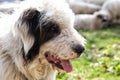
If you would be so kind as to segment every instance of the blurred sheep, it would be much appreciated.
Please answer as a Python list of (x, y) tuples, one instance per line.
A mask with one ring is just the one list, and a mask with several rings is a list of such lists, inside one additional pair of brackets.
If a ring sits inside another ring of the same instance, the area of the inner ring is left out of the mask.
[(100, 11), (99, 11), (95, 13), (97, 16), (101, 16), (100, 19), (104, 20), (105, 18), (108, 22), (109, 21), (110, 24), (114, 22), (120, 22), (120, 0), (109, 0), (105, 2)]
[(83, 14), (81, 15), (76, 15), (75, 17), (75, 21), (74, 25), (75, 23), (75, 28), (78, 29), (83, 29), (87, 30), (88, 29), (92, 30), (96, 29), (100, 29), (107, 23), (106, 20), (103, 20), (98, 17), (101, 17), (96, 15), (96, 14), (91, 15), (93, 14)]
[(109, 0), (76, 0), (79, 1), (83, 1), (84, 2), (93, 4), (101, 6), (107, 1)]
[(100, 10), (101, 7), (98, 5), (87, 3), (81, 1), (75, 0), (69, 0), (67, 1), (70, 6), (70, 7), (73, 11), (75, 14), (91, 14), (95, 12), (96, 11)]

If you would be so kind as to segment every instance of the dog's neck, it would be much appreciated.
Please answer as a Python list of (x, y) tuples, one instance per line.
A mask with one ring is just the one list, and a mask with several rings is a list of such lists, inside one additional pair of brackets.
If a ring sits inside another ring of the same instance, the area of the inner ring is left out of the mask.
[(55, 80), (56, 75), (56, 71), (52, 69), (52, 66), (48, 64), (50, 63), (46, 62), (46, 59), (44, 57), (40, 57), (38, 58), (37, 58), (28, 65), (27, 68), (33, 79), (34, 78), (36, 80)]
[(0, 76), (1, 80), (9, 80), (7, 79), (12, 80), (55, 80), (55, 75), (56, 73), (51, 67), (44, 57), (35, 58), (33, 61), (28, 64), (25, 64), (25, 62), (22, 55), (23, 55), (23, 48), (22, 46), (23, 44), (20, 39), (13, 36), (12, 33), (9, 33), (7, 36), (0, 38), (0, 65), (3, 65), (0, 68), (1, 74), (0, 72)]

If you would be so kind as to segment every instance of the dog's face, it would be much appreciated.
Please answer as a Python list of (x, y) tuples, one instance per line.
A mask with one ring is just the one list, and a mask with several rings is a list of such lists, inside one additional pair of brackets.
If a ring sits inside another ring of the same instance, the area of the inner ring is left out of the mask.
[[(41, 58), (45, 58), (49, 64), (54, 66), (67, 72), (71, 72), (72, 71), (72, 67), (69, 60), (75, 58), (79, 57), (84, 50), (84, 38), (78, 34), (76, 30), (73, 27), (74, 19), (74, 15), (70, 9), (69, 8), (67, 4), (64, 5), (68, 7), (62, 7), (61, 5), (57, 4), (55, 4), (59, 7), (54, 6), (56, 5), (50, 7), (47, 5), (42, 11), (42, 9), (37, 7), (33, 8), (28, 8), (24, 10), (16, 23), (15, 30), (16, 34), (20, 37), (23, 43), (24, 52), (23, 56), (24, 60), (29, 62), (34, 60), (37, 57)], [(51, 5), (53, 5), (52, 3)], [(49, 4), (50, 6), (50, 3)]]

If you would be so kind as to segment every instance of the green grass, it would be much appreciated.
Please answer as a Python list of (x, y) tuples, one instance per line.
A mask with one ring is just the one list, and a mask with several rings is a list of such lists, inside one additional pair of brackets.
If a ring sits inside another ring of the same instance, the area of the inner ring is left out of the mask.
[(57, 80), (120, 80), (120, 25), (114, 25), (113, 27), (101, 29), (102, 30), (78, 30), (79, 33), (86, 38), (87, 42), (86, 46), (86, 50), (83, 55), (79, 58), (74, 60), (72, 60), (72, 64), (74, 68), (74, 71), (68, 74), (64, 73), (57, 75)]

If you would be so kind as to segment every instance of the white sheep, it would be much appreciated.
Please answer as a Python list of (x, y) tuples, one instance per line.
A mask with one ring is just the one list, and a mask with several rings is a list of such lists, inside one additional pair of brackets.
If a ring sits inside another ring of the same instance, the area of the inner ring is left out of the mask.
[(102, 6), (106, 1), (109, 1), (107, 0), (79, 0), (81, 1), (93, 4)]
[(75, 28), (78, 29), (86, 29), (84, 30), (89, 29), (91, 30), (96, 29), (101, 29), (103, 26), (104, 24), (105, 26), (106, 20), (102, 20), (99, 18), (100, 17), (95, 14), (91, 15), (93, 14), (83, 14), (81, 15), (76, 15), (75, 17), (75, 21), (74, 25), (75, 23)]
[(115, 21), (119, 20), (120, 16), (120, 0), (109, 0), (105, 2), (100, 11), (96, 12), (95, 14), (102, 17), (101, 18), (101, 19), (105, 19), (111, 22), (112, 21), (113, 22), (117, 22)]
[(70, 7), (73, 11), (75, 14), (91, 14), (95, 12), (96, 11), (100, 10), (101, 7), (98, 5), (93, 4), (89, 3), (86, 3), (82, 1), (73, 0), (69, 0), (67, 1), (70, 6)]

